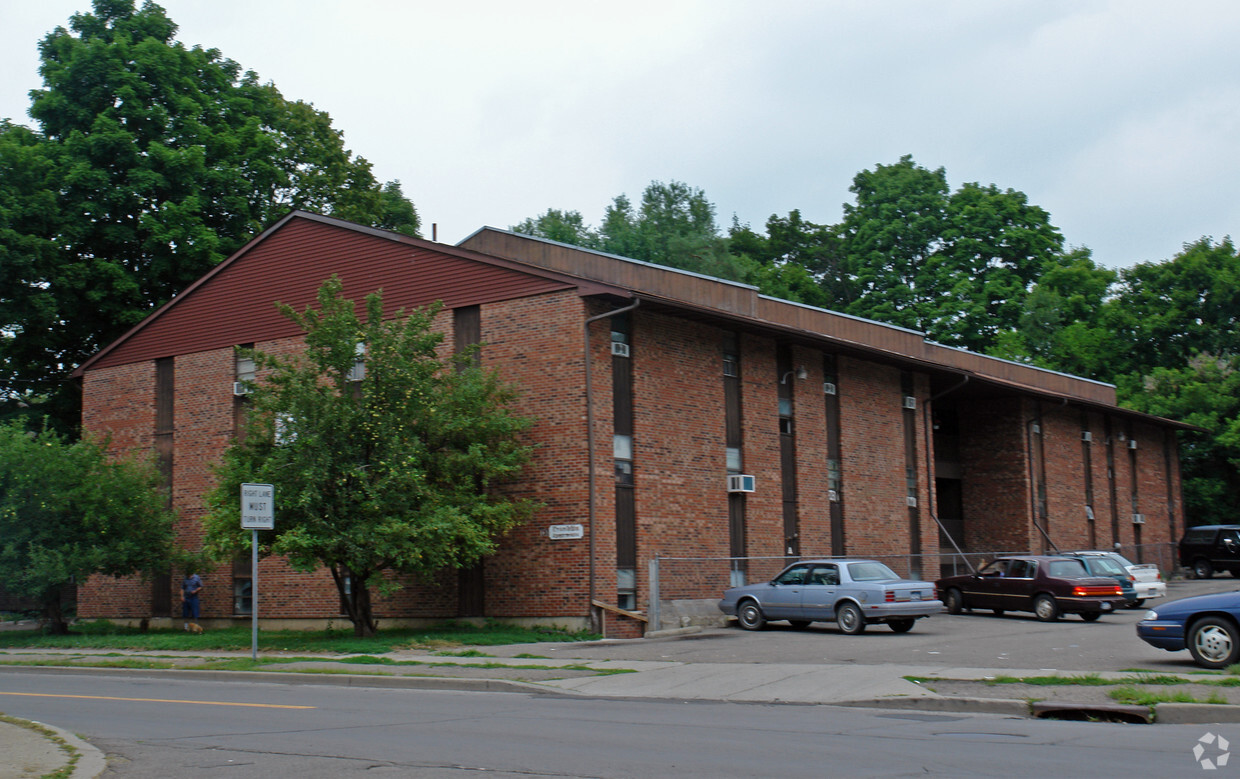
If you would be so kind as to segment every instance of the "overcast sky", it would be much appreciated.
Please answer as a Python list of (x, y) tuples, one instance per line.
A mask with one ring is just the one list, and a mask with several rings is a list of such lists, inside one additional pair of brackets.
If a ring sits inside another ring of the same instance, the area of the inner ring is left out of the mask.
[[(505, 228), (552, 207), (580, 211), (593, 226), (619, 193), (638, 201), (648, 182), (678, 180), (704, 190), (725, 229), (734, 216), (761, 231), (768, 216), (798, 209), (812, 222), (836, 223), (855, 173), (911, 155), (924, 168), (944, 167), (952, 189), (971, 181), (1019, 190), (1048, 211), (1070, 245), (1090, 247), (1099, 262), (1113, 267), (1166, 259), (1200, 236), (1240, 235), (1240, 4), (1234, 0), (1011, 0), (807, 2), (706, 0), (609, 3), (358, 0), (164, 0), (184, 44), (214, 47), (284, 92), (329, 113), (350, 149), (371, 161), (379, 180), (399, 179), (420, 213), (426, 237), (437, 222), (439, 241), (457, 242), (484, 225)], [(39, 87), (37, 42), (77, 11), (90, 11), (90, 0), (0, 0), (0, 115), (27, 124), (28, 90)]]

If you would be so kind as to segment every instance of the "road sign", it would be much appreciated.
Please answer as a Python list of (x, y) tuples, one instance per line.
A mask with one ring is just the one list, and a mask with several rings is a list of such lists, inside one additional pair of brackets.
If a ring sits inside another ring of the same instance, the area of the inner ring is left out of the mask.
[(242, 529), (265, 530), (274, 530), (274, 487), (270, 484), (247, 484), (241, 484), (241, 525)]

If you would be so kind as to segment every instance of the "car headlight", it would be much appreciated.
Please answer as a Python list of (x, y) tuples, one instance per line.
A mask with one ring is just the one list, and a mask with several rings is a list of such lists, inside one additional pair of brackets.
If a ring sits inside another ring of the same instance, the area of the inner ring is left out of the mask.
[(1158, 619), (1158, 615), (1156, 610), (1147, 610), (1143, 616), (1142, 620), (1151, 621)]

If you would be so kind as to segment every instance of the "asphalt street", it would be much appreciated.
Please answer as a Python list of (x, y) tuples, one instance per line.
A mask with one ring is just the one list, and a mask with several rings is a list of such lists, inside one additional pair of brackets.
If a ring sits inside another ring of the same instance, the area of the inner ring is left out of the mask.
[(164, 679), (124, 679), (95, 674), (28, 674), (12, 677), (0, 671), (0, 681), (10, 694), (4, 705), (16, 716), (54, 723), (78, 733), (108, 754), (110, 767), (101, 775), (131, 779), (215, 776), (327, 778), (353, 776), (496, 777), (787, 777), (935, 775), (959, 777), (1088, 776), (1092, 777), (1181, 776), (1193, 767), (1192, 748), (1205, 730), (1199, 724), (1138, 728), (1095, 723), (1057, 722), (964, 713), (865, 710), (827, 707), (563, 697), (512, 693), (480, 693)]

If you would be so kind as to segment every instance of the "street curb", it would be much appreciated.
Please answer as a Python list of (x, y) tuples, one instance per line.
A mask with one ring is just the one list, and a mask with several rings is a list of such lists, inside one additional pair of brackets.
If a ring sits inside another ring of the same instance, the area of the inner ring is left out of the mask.
[[(74, 734), (54, 725), (34, 720), (15, 718), (13, 719), (36, 726), (53, 734), (78, 753), (78, 759), (68, 779), (93, 779), (103, 773), (107, 768), (107, 760), (103, 752), (93, 745)], [(48, 738), (47, 733), (41, 733), (37, 730), (30, 729), (31, 733), (40, 738)], [(64, 765), (68, 764), (68, 755)]]
[(1232, 723), (1240, 722), (1240, 705), (1209, 704), (1201, 703), (1169, 703), (1157, 703), (1154, 708), (1154, 719), (1157, 724), (1199, 724)]
[(53, 666), (4, 666), (4, 672), (39, 674), (52, 673), (65, 675), (103, 673), (139, 678), (173, 678), (193, 680), (363, 687), (492, 692), (518, 692), (549, 695), (574, 695), (573, 691), (526, 682), (498, 679), (426, 676), (285, 672), (265, 672), (159, 669), (102, 668)]
[(1028, 701), (1012, 699), (954, 698), (944, 697), (885, 698), (851, 701), (828, 702), (828, 705), (848, 707), (892, 709), (910, 709), (945, 712), (999, 714), (1025, 718), (1030, 716), (1030, 707)]

